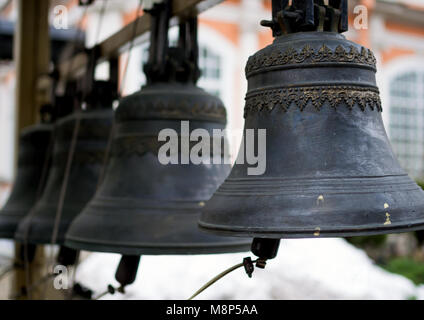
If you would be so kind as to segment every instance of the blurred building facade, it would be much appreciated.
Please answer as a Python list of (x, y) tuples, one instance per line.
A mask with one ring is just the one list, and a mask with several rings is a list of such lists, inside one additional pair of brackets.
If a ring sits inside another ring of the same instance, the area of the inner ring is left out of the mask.
[[(372, 49), (378, 61), (378, 70), (377, 77), (383, 103), (383, 117), (393, 148), (402, 165), (414, 179), (424, 179), (424, 1), (418, 0), (354, 0), (349, 3), (350, 21), (350, 30), (345, 35), (350, 39)], [(271, 31), (259, 25), (260, 20), (269, 18), (271, 14), (271, 0), (226, 0), (199, 15), (200, 66), (203, 74), (198, 84), (208, 91), (221, 97), (227, 108), (231, 155), (234, 161), (240, 142), (244, 120), (243, 116), (244, 100), (247, 84), (244, 74), (244, 68), (249, 55), (272, 42)], [(133, 20), (137, 13), (138, 0), (97, 0), (88, 10), (82, 25), (86, 32), (86, 44), (89, 48), (96, 42), (101, 41)], [(0, 63), (0, 148), (3, 156), (0, 162), (0, 179), (10, 182), (13, 176), (14, 124), (14, 72), (13, 63)], [(120, 60), (121, 72), (130, 56), (129, 65), (124, 85), (124, 93), (129, 94), (139, 89), (144, 84), (143, 63), (146, 62), (148, 42), (135, 45), (130, 55), (124, 53)], [(51, 6), (51, 22), (55, 19), (54, 7), (60, 5), (66, 6), (69, 28), (75, 27), (83, 14), (77, 0), (53, 0)], [(15, 20), (16, 15), (16, 1), (0, 1), (1, 19)], [(104, 65), (98, 67), (97, 74), (98, 78), (107, 77), (107, 69)], [(103, 1), (107, 1), (104, 18), (100, 19)], [(175, 41), (177, 34), (176, 30), (170, 30), (171, 42)], [(362, 19), (359, 29), (354, 23), (356, 19)], [(100, 21), (102, 23), (99, 35), (97, 32)]]

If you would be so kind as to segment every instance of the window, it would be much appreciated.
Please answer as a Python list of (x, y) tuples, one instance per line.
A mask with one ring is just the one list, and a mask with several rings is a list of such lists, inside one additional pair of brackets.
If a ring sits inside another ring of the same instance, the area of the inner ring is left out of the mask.
[(424, 178), (424, 72), (409, 71), (396, 76), (390, 83), (390, 110), (389, 133), (394, 151), (404, 169), (414, 178)]
[(221, 97), (221, 92), (220, 88), (222, 83), (221, 74), (221, 57), (210, 49), (204, 46), (200, 46), (199, 51), (199, 67), (201, 71), (201, 77), (199, 80), (199, 86), (200, 86), (210, 93)]
[[(198, 86), (204, 89), (211, 94), (221, 97), (222, 75), (222, 65), (221, 56), (213, 52), (211, 49), (201, 45), (199, 45), (199, 67), (201, 71), (201, 76), (198, 82)], [(142, 53), (141, 66), (141, 71), (143, 70), (143, 66), (147, 61), (149, 52), (149, 48), (147, 44), (141, 48)], [(170, 45), (176, 45), (176, 41), (173, 41), (171, 37)], [(145, 78), (143, 75), (143, 83), (145, 83)]]

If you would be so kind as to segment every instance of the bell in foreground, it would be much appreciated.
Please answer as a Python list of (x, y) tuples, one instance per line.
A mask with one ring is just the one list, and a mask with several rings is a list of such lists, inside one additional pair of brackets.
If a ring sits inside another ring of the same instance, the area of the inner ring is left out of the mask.
[[(266, 154), (258, 154), (266, 163), (266, 173), (258, 176), (248, 175), (247, 164), (236, 164), (227, 178), (203, 209), (199, 226), (204, 230), (220, 234), (261, 238), (343, 237), (411, 231), (424, 228), (424, 193), (400, 166), (392, 151), (381, 117), (382, 108), (375, 78), (376, 66), (374, 57), (371, 51), (347, 39), (339, 33), (347, 29), (346, 1), (338, 1), (340, 8), (314, 4), (323, 14), (314, 18), (314, 12), (304, 8), (304, 19), (313, 16), (302, 24), (295, 17), (298, 8), (274, 5), (274, 20), (263, 24), (271, 26), (276, 37), (273, 43), (250, 57), (246, 67), (248, 83), (245, 111), (245, 129), (254, 129), (257, 144), (257, 129), (266, 129)], [(284, 29), (277, 17), (284, 17)], [(339, 13), (334, 15), (324, 14), (328, 11)], [(330, 22), (323, 18), (331, 16)]]
[[(117, 109), (115, 117), (116, 129), (113, 136), (111, 153), (105, 174), (105, 178), (96, 195), (72, 224), (66, 236), (66, 245), (76, 249), (119, 253), (125, 256), (152, 254), (203, 254), (248, 251), (250, 240), (223, 237), (207, 234), (198, 230), (197, 223), (201, 208), (229, 173), (229, 165), (215, 164), (162, 164), (159, 160), (158, 150), (165, 142), (158, 141), (159, 133), (165, 129), (180, 133), (182, 121), (189, 121), (190, 131), (201, 129), (212, 134), (213, 129), (224, 129), (226, 121), (225, 109), (220, 99), (209, 94), (195, 85), (198, 77), (196, 32), (198, 23), (194, 18), (180, 24), (180, 43), (178, 48), (168, 48), (168, 40), (165, 32), (159, 31), (168, 29), (168, 18), (165, 10), (151, 13), (153, 21), (149, 62), (145, 67), (148, 83), (138, 92), (124, 98)], [(164, 19), (157, 18), (157, 14), (166, 15)], [(186, 52), (183, 48), (192, 48)], [(159, 49), (165, 48), (165, 53)]]

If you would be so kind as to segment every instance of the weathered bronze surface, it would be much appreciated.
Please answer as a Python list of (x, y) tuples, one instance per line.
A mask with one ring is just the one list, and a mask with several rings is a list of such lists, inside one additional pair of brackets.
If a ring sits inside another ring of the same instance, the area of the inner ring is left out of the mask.
[[(424, 193), (400, 166), (393, 153), (383, 125), (381, 114), (382, 109), (375, 77), (375, 59), (371, 51), (346, 39), (338, 31), (336, 22), (320, 31), (324, 23), (312, 15), (312, 24), (305, 30), (283, 29), (276, 19), (263, 24), (272, 26), (276, 37), (273, 43), (250, 58), (246, 68), (248, 83), (245, 112), (245, 129), (266, 129), (266, 172), (259, 176), (247, 176), (248, 164), (236, 164), (227, 178), (203, 209), (200, 221), (201, 229), (220, 234), (272, 238), (325, 237), (367, 235), (408, 231), (424, 228)], [(294, 13), (291, 9), (273, 13), (278, 17), (292, 17)], [(340, 10), (324, 7), (324, 11), (336, 12), (340, 18)], [(315, 14), (323, 8), (309, 0), (315, 8)], [(283, 19), (285, 26), (297, 27), (292, 24)], [(345, 5), (347, 1), (332, 1), (340, 4)], [(315, 20), (316, 28), (309, 31)]]
[[(20, 223), (15, 236), (16, 241), (26, 241), (38, 244), (51, 243), (54, 226), (57, 218), (59, 222), (56, 243), (63, 244), (65, 234), (71, 222), (84, 207), (94, 194), (99, 180), (99, 176), (104, 162), (107, 144), (113, 120), (113, 112), (112, 107), (113, 95), (109, 91), (112, 84), (98, 81), (95, 90), (100, 97), (88, 104), (87, 110), (76, 111), (56, 122), (54, 134), (54, 144), (52, 166), (50, 170), (45, 189), (41, 198), (36, 204), (32, 214), (28, 216)], [(60, 194), (73, 139), (74, 130), (77, 130), (75, 149), (71, 161), (71, 166), (61, 215), (57, 216)], [(79, 120), (79, 129), (76, 125)]]

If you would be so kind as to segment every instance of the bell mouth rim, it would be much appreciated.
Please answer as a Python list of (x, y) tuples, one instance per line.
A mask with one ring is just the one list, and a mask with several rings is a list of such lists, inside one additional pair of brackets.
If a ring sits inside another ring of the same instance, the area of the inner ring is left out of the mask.
[(50, 123), (37, 123), (39, 124), (35, 124), (24, 127), (19, 133), (20, 137), (23, 136), (30, 134), (37, 133), (45, 132), (49, 133), (49, 132), (53, 131), (54, 124)]
[(192, 243), (186, 242), (177, 244), (175, 243), (164, 242), (156, 244), (152, 243), (140, 243), (136, 244), (132, 243), (124, 243), (116, 244), (116, 242), (93, 240), (82, 238), (67, 236), (64, 243), (65, 246), (74, 249), (94, 252), (115, 253), (126, 255), (194, 255), (234, 253), (250, 251), (251, 243), (251, 239), (237, 241), (232, 239), (230, 243), (220, 243), (214, 242), (206, 243)]
[(350, 226), (331, 228), (326, 228), (316, 227), (312, 228), (270, 229), (249, 227), (240, 227), (212, 224), (201, 221), (197, 222), (199, 227), (202, 231), (212, 234), (224, 236), (242, 237), (263, 238), (288, 239), (315, 238), (335, 238), (344, 237), (365, 236), (369, 236), (385, 234), (410, 232), (413, 231), (424, 230), (424, 219), (420, 220), (417, 220), (411, 223), (392, 223), (386, 226), (382, 226), (376, 224), (371, 227), (356, 227)]
[(80, 120), (81, 121), (96, 119), (102, 120), (106, 119), (112, 119), (113, 117), (114, 112), (112, 108), (111, 106), (111, 108), (101, 109), (81, 110), (77, 110), (57, 120), (54, 124), (55, 128), (57, 128), (69, 122), (72, 122)]

